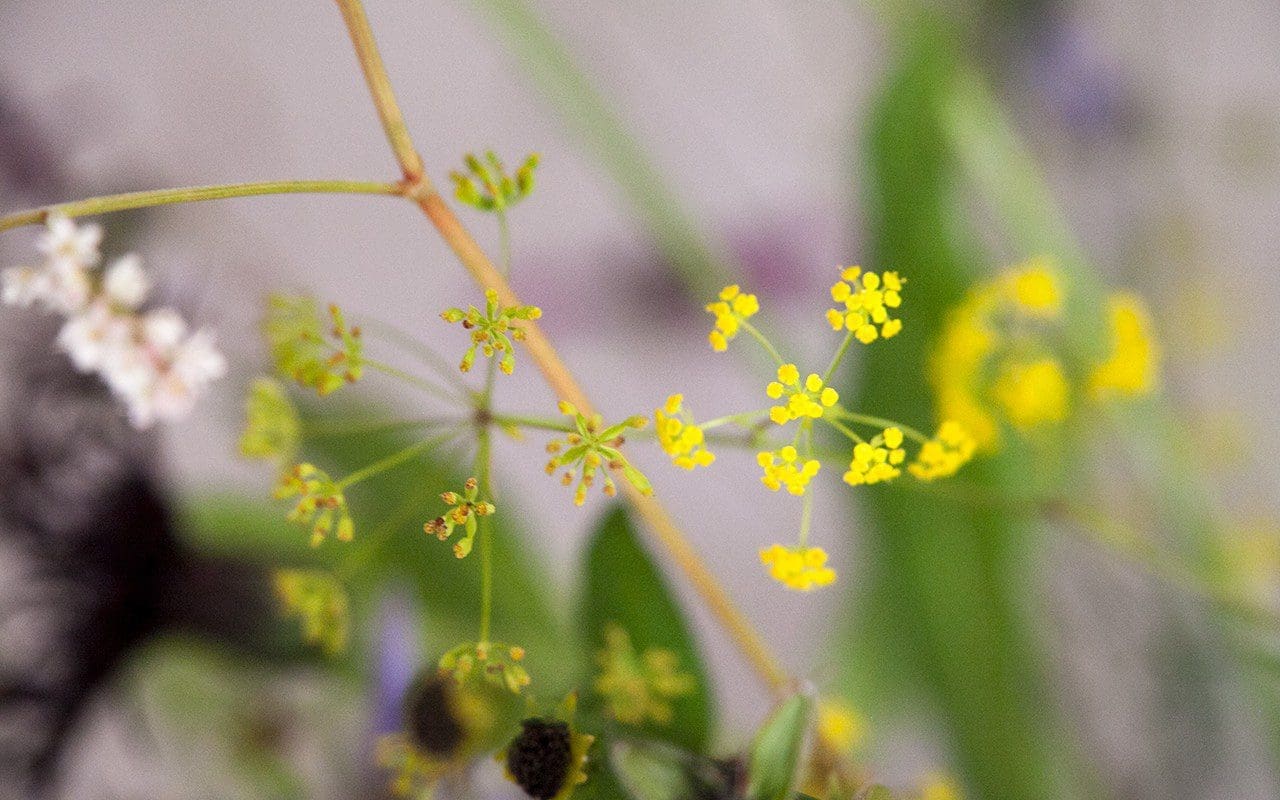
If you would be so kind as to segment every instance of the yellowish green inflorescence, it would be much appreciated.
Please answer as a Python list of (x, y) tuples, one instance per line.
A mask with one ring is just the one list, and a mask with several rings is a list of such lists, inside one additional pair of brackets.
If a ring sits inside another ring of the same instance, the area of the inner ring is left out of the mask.
[(642, 429), (648, 424), (648, 418), (634, 416), (610, 426), (604, 426), (603, 419), (598, 413), (588, 417), (570, 403), (562, 401), (559, 405), (561, 413), (571, 418), (574, 429), (563, 438), (549, 442), (545, 449), (551, 456), (544, 470), (550, 475), (563, 468), (562, 483), (566, 486), (577, 484), (574, 495), (574, 505), (583, 505), (588, 491), (599, 474), (603, 476), (603, 492), (610, 497), (616, 493), (616, 486), (609, 472), (617, 472), (643, 494), (652, 493), (651, 483), (641, 471), (632, 465), (620, 450), (626, 431)]
[(524, 336), (523, 330), (514, 322), (522, 320), (536, 320), (542, 316), (541, 309), (535, 306), (500, 306), (496, 291), (490, 289), (485, 293), (486, 305), (483, 311), (472, 305), (465, 311), (459, 308), (449, 308), (440, 315), (448, 323), (459, 323), (470, 332), (471, 343), (460, 362), (459, 369), (463, 372), (469, 372), (473, 365), (478, 351), (490, 358), (498, 356), (500, 369), (507, 374), (513, 373), (515, 362), (514, 341), (521, 341)]

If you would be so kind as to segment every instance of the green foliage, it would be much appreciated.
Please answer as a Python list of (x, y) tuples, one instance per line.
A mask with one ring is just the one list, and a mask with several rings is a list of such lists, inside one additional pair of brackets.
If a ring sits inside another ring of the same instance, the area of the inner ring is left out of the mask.
[[(874, 617), (894, 635), (878, 642), (894, 645), (907, 673), (941, 711), (959, 763), (977, 797), (992, 798), (1055, 797), (1052, 762), (1055, 746), (1038, 663), (1019, 607), (1027, 578), (1019, 554), (1034, 531), (995, 510), (969, 507), (943, 495), (885, 491), (865, 494), (865, 530), (871, 538)], [(940, 127), (938, 108), (959, 65), (949, 40), (926, 21), (904, 45), (904, 57), (890, 77), (873, 111), (867, 150), (868, 206), (877, 264), (895, 267), (913, 279), (912, 316), (893, 347), (868, 350), (856, 390), (857, 406), (872, 412), (891, 408), (898, 417), (926, 422), (933, 417), (922, 369), (945, 312), (960, 296), (982, 262), (968, 229), (952, 156)], [(966, 480), (997, 492), (1022, 490), (1025, 466), (1017, 452), (967, 466)], [(861, 658), (847, 661), (861, 669)]]
[(746, 795), (749, 800), (788, 800), (798, 785), (803, 746), (810, 724), (814, 703), (813, 698), (805, 694), (797, 694), (784, 701), (757, 734), (752, 747), (748, 770)]
[(692, 691), (669, 699), (674, 713), (669, 725), (647, 721), (631, 730), (676, 744), (698, 754), (706, 751), (713, 729), (713, 701), (708, 677), (690, 628), (668, 584), (639, 541), (628, 513), (619, 506), (605, 513), (587, 548), (584, 567), (585, 579), (578, 610), (578, 621), (584, 642), (581, 664), (587, 678), (584, 682), (583, 709), (589, 713), (606, 716), (602, 699), (593, 689), (599, 666), (597, 655), (607, 647), (607, 633), (613, 625), (625, 631), (637, 653), (659, 648), (674, 653), (679, 670), (693, 677)]

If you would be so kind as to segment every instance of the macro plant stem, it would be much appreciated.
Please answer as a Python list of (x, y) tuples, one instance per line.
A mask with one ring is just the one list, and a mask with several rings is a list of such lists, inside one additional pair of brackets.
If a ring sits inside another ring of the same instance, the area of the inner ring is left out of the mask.
[(377, 360), (364, 358), (363, 362), (364, 366), (412, 385), (443, 400), (450, 402), (457, 402), (461, 399), (440, 386), (428, 380), (404, 371), (396, 367)]
[(824, 384), (829, 385), (833, 376), (843, 359), (854, 337), (853, 331), (849, 331), (842, 340), (822, 378)]
[(916, 429), (893, 420), (850, 411), (838, 405), (840, 415), (849, 420), (855, 422), (881, 428), (897, 427), (907, 436), (922, 444), (928, 441), (928, 437)]
[[(481, 645), (489, 643), (492, 612), (493, 578), (492, 549), (492, 527), (487, 515), (477, 519), (481, 567), (481, 602), (478, 641)], [(482, 424), (478, 429), (478, 445), (476, 459), (480, 497), (492, 500), (491, 471), (491, 426)]]
[(749, 333), (775, 361), (779, 367), (786, 363), (782, 356), (767, 338), (755, 326), (743, 319), (739, 319), (739, 323), (741, 328)]
[(361, 328), (398, 346), (434, 372), (459, 393), (459, 398), (471, 402), (474, 391), (459, 376), (456, 364), (450, 364), (447, 358), (431, 347), (393, 324), (380, 320), (362, 317)]
[(337, 482), (338, 488), (345, 489), (371, 477), (391, 469), (443, 442), (453, 435), (453, 431), (449, 431), (444, 434), (420, 441), (360, 469)]
[(70, 202), (49, 205), (0, 217), (0, 232), (27, 225), (43, 224), (55, 211), (71, 218), (158, 206), (241, 197), (284, 194), (377, 194), (401, 197), (404, 193), (404, 187), (394, 183), (336, 180), (296, 180), (284, 181), (231, 184), (152, 190), (94, 197)]
[(318, 437), (341, 436), (366, 433), (377, 433), (447, 425), (458, 425), (466, 420), (458, 417), (423, 417), (414, 419), (384, 420), (317, 420), (304, 422), (302, 428), (304, 434), (309, 437)]
[[(503, 276), (424, 174), (421, 157), (417, 154), (403, 120), (360, 0), (337, 0), (383, 126), (405, 177), (405, 194), (413, 199), (482, 290), (494, 289), (502, 306), (524, 305)], [(680, 570), (684, 572), (707, 605), (770, 689), (782, 693), (792, 682), (758, 632), (736, 605), (659, 501), (638, 491), (629, 481), (621, 481), (622, 492), (648, 524), (649, 528)], [(523, 322), (526, 349), (557, 398), (577, 406), (585, 414), (595, 413), (593, 404), (535, 321)]]

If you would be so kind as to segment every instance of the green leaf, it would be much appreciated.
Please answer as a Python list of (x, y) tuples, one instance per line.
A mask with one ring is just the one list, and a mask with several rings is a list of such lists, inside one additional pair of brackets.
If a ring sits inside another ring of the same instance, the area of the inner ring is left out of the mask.
[(586, 548), (584, 578), (577, 622), (582, 632), (584, 647), (580, 661), (584, 675), (583, 708), (589, 713), (603, 714), (602, 699), (594, 690), (594, 678), (598, 669), (596, 657), (606, 644), (605, 633), (614, 624), (626, 632), (637, 654), (655, 648), (671, 651), (678, 658), (678, 670), (692, 676), (694, 684), (690, 693), (671, 699), (674, 715), (669, 725), (648, 721), (638, 728), (647, 736), (662, 739), (697, 753), (704, 752), (712, 735), (713, 705), (708, 675), (687, 622), (665, 579), (639, 541), (627, 511), (618, 505), (605, 514)]
[(782, 703), (758, 733), (752, 747), (748, 770), (746, 795), (749, 800), (789, 800), (798, 783), (802, 751), (813, 708), (813, 699), (810, 695), (796, 694)]
[[(872, 579), (875, 624), (896, 634), (878, 641), (896, 646), (895, 658), (906, 668), (894, 678), (910, 681), (941, 714), (959, 766), (978, 796), (989, 799), (1057, 796), (1055, 772), (1061, 769), (1063, 752), (1040, 678), (1042, 668), (1020, 606), (1029, 579), (1023, 552), (1036, 530), (996, 510), (975, 508), (945, 496), (902, 489), (865, 493), (862, 497)], [(970, 225), (953, 155), (942, 132), (937, 108), (959, 67), (955, 48), (937, 20), (916, 20), (917, 29), (904, 34), (902, 62), (892, 73), (872, 113), (867, 151), (868, 207), (877, 265), (901, 270), (911, 281), (908, 324), (890, 346), (867, 348), (856, 386), (847, 390), (858, 408), (928, 426), (933, 420), (930, 390), (921, 371), (945, 314), (986, 262)], [(1020, 455), (1014, 452), (966, 466), (964, 480), (998, 493), (1019, 487), (1026, 474)], [(849, 657), (850, 669), (864, 670), (868, 661)]]
[[(422, 615), (426, 662), (459, 642), (475, 638), (480, 604), (480, 560), (475, 556), (457, 559), (450, 545), (424, 533), (422, 525), (445, 509), (439, 496), (445, 490), (460, 490), (469, 473), (460, 470), (457, 448), (447, 446), (416, 455), (395, 469), (376, 475), (345, 491), (356, 523), (356, 539), (348, 543), (330, 541), (314, 549), (307, 545), (307, 533), (283, 521), (287, 507), (228, 495), (199, 497), (187, 503), (181, 522), (190, 539), (203, 548), (249, 557), (272, 566), (323, 565), (347, 577), (353, 605), (353, 652), (373, 633), (360, 619), (371, 619), (374, 603), (393, 586), (411, 590)], [(520, 511), (506, 496), (492, 518), (494, 579), (493, 639), (522, 645), (527, 650), (527, 664), (539, 694), (563, 693), (569, 686), (571, 655), (564, 646), (564, 626), (553, 605), (550, 580), (539, 560), (518, 534)], [(387, 418), (384, 412), (366, 405), (328, 400), (313, 404), (304, 418), (315, 419), (319, 409), (327, 422), (352, 419), (355, 432), (304, 441), (303, 456), (339, 478), (437, 433), (362, 429), (358, 422)], [(262, 498), (269, 496), (270, 477), (263, 478)]]

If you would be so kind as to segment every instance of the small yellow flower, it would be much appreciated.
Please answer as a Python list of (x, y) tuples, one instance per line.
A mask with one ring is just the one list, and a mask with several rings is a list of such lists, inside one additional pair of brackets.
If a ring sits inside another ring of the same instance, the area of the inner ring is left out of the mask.
[(1149, 393), (1155, 387), (1160, 351), (1153, 337), (1150, 315), (1141, 299), (1129, 293), (1115, 293), (1108, 300), (1108, 323), (1111, 342), (1111, 352), (1107, 359), (1095, 367), (1087, 381), (1090, 397), (1100, 400), (1118, 396), (1137, 396)]
[(900, 332), (902, 325), (901, 319), (889, 317), (891, 310), (900, 307), (902, 286), (905, 282), (896, 271), (874, 272), (863, 272), (860, 267), (852, 266), (842, 270), (841, 277), (831, 288), (831, 298), (844, 307), (829, 309), (825, 317), (834, 330), (849, 330), (862, 344), (869, 344), (880, 338), (890, 338)]
[(499, 642), (468, 642), (457, 646), (447, 652), (439, 659), (438, 666), (441, 674), (451, 675), (460, 683), (465, 683), (469, 678), (478, 677), (492, 685), (506, 689), (515, 695), (531, 683), (531, 677), (521, 663), (526, 655), (523, 647)]
[(778, 544), (760, 551), (760, 562), (768, 567), (771, 577), (789, 588), (800, 591), (807, 591), (833, 583), (837, 577), (835, 571), (826, 565), (828, 555), (821, 547), (788, 547)]
[(867, 729), (866, 721), (858, 711), (842, 700), (835, 698), (827, 698), (820, 701), (818, 708), (818, 733), (824, 743), (837, 752), (847, 753), (852, 751), (862, 744), (866, 737)]
[(264, 329), (271, 347), (272, 356), (278, 371), (303, 386), (312, 388), (322, 397), (349, 383), (354, 383), (362, 377), (364, 361), (361, 328), (347, 324), (343, 313), (337, 305), (329, 305), (329, 323), (322, 320), (314, 299), (307, 297), (275, 295), (270, 298)]
[(321, 571), (288, 569), (276, 571), (274, 578), (276, 593), (286, 614), (301, 619), (304, 639), (309, 643), (321, 646), (329, 655), (335, 655), (345, 650), (349, 628), (348, 598), (344, 586), (332, 575)]
[(785, 486), (788, 492), (794, 495), (803, 495), (809, 482), (818, 473), (821, 463), (813, 458), (800, 463), (796, 447), (788, 445), (776, 451), (763, 451), (758, 453), (757, 461), (763, 470), (762, 483), (772, 491), (777, 491)]
[(1044, 258), (1035, 258), (1007, 272), (1004, 278), (1009, 297), (1018, 309), (1029, 316), (1048, 319), (1057, 317), (1062, 309), (1063, 299), (1057, 275), (1048, 259)]
[(725, 287), (719, 294), (719, 300), (708, 304), (705, 309), (716, 317), (715, 326), (708, 336), (713, 349), (718, 352), (726, 351), (729, 341), (735, 338), (740, 329), (741, 322), (756, 314), (760, 307), (756, 295), (742, 292), (739, 285), (735, 284)]
[(770, 410), (770, 419), (777, 424), (782, 425), (792, 420), (804, 418), (821, 418), (825, 409), (835, 405), (839, 401), (839, 396), (835, 389), (825, 385), (821, 377), (815, 373), (808, 374), (802, 385), (798, 370), (794, 364), (784, 364), (777, 369), (777, 380), (768, 384), (766, 388), (766, 394), (770, 399), (779, 400), (786, 394), (787, 400), (786, 405), (773, 406)]
[(1011, 360), (1004, 363), (992, 388), (993, 397), (1002, 408), (1006, 417), (1016, 428), (1025, 431), (1044, 425), (1058, 423), (1067, 418), (1070, 402), (1070, 388), (1061, 366), (1057, 360), (1050, 356), (1028, 361)]
[(336, 538), (340, 541), (351, 541), (354, 533), (353, 521), (349, 513), (342, 487), (326, 473), (309, 462), (297, 465), (283, 475), (272, 493), (275, 499), (299, 498), (287, 517), (289, 521), (311, 526), (311, 543), (313, 547), (319, 546), (336, 526)]
[(660, 446), (669, 455), (676, 466), (690, 471), (699, 466), (708, 466), (714, 462), (716, 456), (706, 448), (704, 432), (682, 408), (683, 397), (680, 393), (668, 396), (663, 408), (655, 410), (654, 415), (656, 433)]
[(444, 514), (424, 524), (424, 531), (435, 536), (441, 541), (448, 539), (460, 524), (464, 530), (464, 536), (453, 545), (456, 558), (464, 558), (471, 552), (478, 526), (478, 518), (495, 514), (496, 508), (492, 502), (478, 500), (479, 484), (475, 476), (467, 479), (462, 493), (450, 491), (442, 493), (441, 500), (450, 508)]
[(679, 670), (679, 656), (666, 648), (649, 648), (638, 655), (626, 630), (611, 622), (604, 631), (606, 647), (597, 653), (596, 658), (601, 670), (595, 681), (594, 690), (603, 697), (611, 715), (624, 724), (639, 725), (648, 720), (660, 725), (670, 724), (675, 714), (670, 700), (691, 694), (696, 686), (694, 676)]
[(271, 378), (260, 378), (254, 381), (245, 405), (246, 417), (245, 427), (239, 443), (240, 453), (247, 458), (290, 462), (296, 453), (300, 435), (300, 423), (298, 415), (283, 386)]
[(941, 425), (936, 435), (922, 446), (917, 458), (908, 468), (909, 472), (918, 479), (926, 481), (952, 476), (973, 457), (976, 446), (974, 439), (957, 422), (948, 420)]
[(901, 475), (900, 466), (905, 459), (905, 451), (901, 446), (904, 438), (901, 429), (894, 427), (888, 427), (869, 442), (860, 442), (855, 445), (849, 470), (843, 475), (843, 480), (851, 486), (870, 485), (891, 480)]
[(483, 311), (472, 305), (465, 311), (457, 307), (446, 309), (440, 317), (448, 323), (462, 323), (464, 328), (470, 331), (470, 344), (459, 365), (460, 371), (467, 372), (472, 368), (478, 350), (491, 359), (495, 354), (499, 354), (499, 368), (506, 374), (512, 374), (515, 363), (514, 346), (513, 341), (522, 341), (525, 335), (523, 327), (515, 323), (519, 321), (532, 321), (541, 318), (542, 312), (538, 306), (501, 306), (497, 292), (491, 289), (485, 291), (486, 305)]
[(574, 498), (575, 505), (583, 506), (589, 488), (593, 483), (602, 466), (607, 469), (604, 473), (603, 490), (608, 497), (616, 494), (616, 486), (608, 471), (618, 472), (644, 495), (652, 494), (652, 485), (646, 476), (629, 462), (618, 448), (623, 444), (625, 430), (643, 428), (648, 422), (647, 417), (635, 416), (605, 428), (601, 415), (584, 416), (573, 404), (562, 401), (559, 405), (561, 412), (573, 420), (576, 432), (567, 434), (564, 438), (550, 441), (545, 449), (551, 456), (544, 469), (549, 476), (562, 467), (567, 468), (561, 478), (562, 485), (569, 486), (577, 482)]

